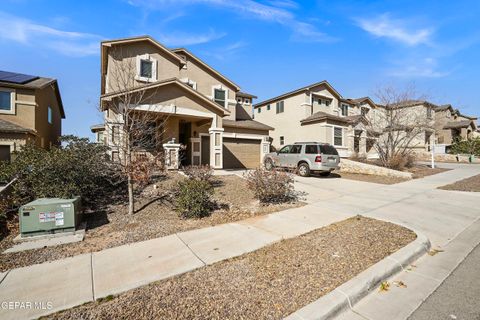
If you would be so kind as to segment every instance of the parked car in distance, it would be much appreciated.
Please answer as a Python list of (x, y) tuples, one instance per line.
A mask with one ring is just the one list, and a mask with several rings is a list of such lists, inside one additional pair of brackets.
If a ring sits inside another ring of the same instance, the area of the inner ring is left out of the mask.
[(281, 168), (297, 169), (298, 175), (305, 177), (309, 176), (313, 172), (318, 172), (323, 176), (327, 176), (334, 170), (339, 169), (340, 158), (336, 149), (330, 144), (314, 142), (298, 142), (291, 145), (287, 145), (283, 147), (278, 151), (267, 154), (264, 159), (264, 165), (267, 170), (271, 170), (276, 167)]

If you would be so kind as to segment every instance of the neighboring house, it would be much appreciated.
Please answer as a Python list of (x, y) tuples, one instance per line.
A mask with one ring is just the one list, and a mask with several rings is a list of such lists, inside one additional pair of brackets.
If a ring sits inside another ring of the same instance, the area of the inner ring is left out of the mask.
[(409, 146), (413, 149), (419, 151), (429, 151), (435, 140), (435, 124), (436, 118), (435, 109), (439, 106), (424, 100), (408, 100), (400, 103), (396, 103), (389, 106), (390, 107), (397, 110), (396, 116), (398, 117), (398, 120), (394, 121), (396, 126), (399, 126), (400, 131), (416, 129), (409, 140)]
[(272, 145), (277, 149), (286, 144), (291, 144), (296, 142), (307, 141), (329, 143), (335, 146), (341, 157), (347, 157), (356, 153), (364, 155), (372, 152), (374, 137), (367, 134), (366, 121), (375, 121), (376, 115), (380, 108), (368, 97), (357, 99), (345, 99), (326, 81), (321, 81), (261, 102), (254, 105), (254, 119), (276, 129), (271, 133)]
[(446, 149), (457, 140), (465, 140), (474, 137), (478, 129), (476, 122), (477, 118), (461, 114), (458, 109), (454, 109), (450, 104), (435, 107), (435, 127), (437, 138), (437, 143), (441, 145), (445, 145)]
[(166, 119), (163, 128), (157, 128), (162, 137), (152, 137), (152, 139), (161, 139), (162, 143), (171, 142), (168, 148), (177, 144), (181, 144), (186, 147), (186, 159), (182, 159), (182, 165), (191, 165), (208, 164), (214, 168), (251, 168), (260, 166), (264, 154), (269, 152), (269, 131), (274, 129), (250, 118), (252, 100), (255, 96), (240, 92), (240, 87), (184, 48), (170, 50), (149, 36), (136, 37), (101, 42), (101, 105), (104, 112), (104, 126), (94, 126), (91, 130), (97, 134), (97, 141), (102, 142), (111, 147), (112, 157), (116, 157), (114, 140), (121, 122), (110, 106), (122, 93), (117, 81), (123, 65), (135, 65), (133, 85), (125, 90), (132, 92), (140, 90), (149, 98), (142, 102), (142, 108), (156, 115), (158, 120), (152, 124), (156, 129), (162, 119)]
[(40, 147), (48, 149), (51, 145), (55, 145), (59, 143), (58, 139), (61, 134), (61, 119), (65, 118), (64, 111), (57, 80), (53, 79), (10, 72), (0, 71), (0, 160), (11, 160), (11, 154), (27, 143), (32, 143)]

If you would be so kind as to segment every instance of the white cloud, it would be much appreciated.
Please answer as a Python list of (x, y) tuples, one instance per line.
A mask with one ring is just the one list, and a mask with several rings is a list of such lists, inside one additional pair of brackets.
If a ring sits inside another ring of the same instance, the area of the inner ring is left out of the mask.
[(270, 5), (264, 4), (251, 0), (238, 0), (234, 1), (228, 0), (129, 0), (128, 3), (135, 6), (139, 6), (159, 10), (170, 10), (174, 7), (177, 8), (181, 5), (185, 6), (189, 5), (198, 4), (210, 5), (210, 6), (229, 10), (241, 15), (259, 20), (278, 23), (293, 30), (293, 39), (302, 41), (319, 42), (325, 42), (332, 41), (333, 38), (320, 31), (312, 24), (298, 20), (288, 9), (292, 9), (298, 6), (296, 2), (289, 0), (274, 0), (270, 1)]
[(357, 19), (358, 25), (364, 30), (377, 37), (382, 37), (391, 39), (402, 43), (411, 46), (422, 44), (430, 44), (433, 31), (431, 28), (414, 28), (410, 27), (408, 21), (397, 19), (392, 19), (388, 13), (386, 13), (372, 19), (365, 18)]
[(227, 34), (225, 33), (218, 33), (211, 29), (208, 33), (202, 34), (189, 34), (185, 33), (177, 32), (166, 34), (161, 34), (157, 36), (160, 41), (168, 46), (184, 46), (200, 44), (205, 43), (222, 38)]
[[(44, 25), (19, 17), (5, 13), (0, 11), (0, 21), (9, 28), (0, 28), (0, 40), (14, 41), (21, 44), (28, 45), (44, 46), (57, 51), (63, 54), (75, 56), (83, 56), (99, 53), (99, 41), (100, 37), (92, 34), (86, 33), (61, 30)], [(95, 50), (92, 49), (95, 45)]]
[(396, 63), (400, 66), (388, 73), (392, 76), (402, 78), (439, 78), (447, 76), (452, 72), (450, 71), (442, 71), (438, 70), (438, 62), (436, 58), (426, 57), (428, 58), (418, 59)]
[(243, 41), (237, 41), (226, 46), (209, 51), (204, 53), (206, 55), (213, 57), (218, 60), (226, 60), (234, 58), (241, 50), (248, 46), (248, 43), (247, 43)]

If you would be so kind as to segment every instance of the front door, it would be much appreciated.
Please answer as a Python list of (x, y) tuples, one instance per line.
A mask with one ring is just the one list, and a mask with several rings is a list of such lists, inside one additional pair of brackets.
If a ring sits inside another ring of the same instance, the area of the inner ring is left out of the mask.
[(179, 143), (183, 145), (185, 147), (180, 150), (180, 162), (182, 166), (186, 166), (191, 164), (191, 149), (189, 144), (189, 140), (191, 136), (191, 123), (189, 122), (180, 121), (179, 124)]

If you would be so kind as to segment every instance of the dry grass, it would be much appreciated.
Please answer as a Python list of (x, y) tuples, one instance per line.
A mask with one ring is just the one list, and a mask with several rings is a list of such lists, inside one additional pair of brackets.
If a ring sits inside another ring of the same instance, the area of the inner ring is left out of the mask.
[[(88, 226), (84, 241), (76, 243), (1, 255), (0, 264), (0, 271), (59, 259), (80, 254), (97, 251), (125, 244), (156, 238), (183, 231), (236, 221), (303, 205), (302, 203), (296, 203), (262, 206), (254, 199), (253, 194), (247, 187), (245, 180), (235, 175), (215, 177), (214, 197), (218, 208), (208, 217), (200, 219), (182, 219), (169, 201), (160, 199), (152, 202), (152, 198), (145, 196), (139, 198), (137, 209), (146, 206), (133, 216), (129, 216), (126, 205), (111, 205), (107, 212), (96, 212), (88, 215)], [(170, 190), (182, 177), (178, 174), (170, 174), (165, 178), (158, 182), (159, 190)], [(13, 245), (13, 239), (17, 234), (11, 234), (0, 242), (0, 251), (2, 252)]]
[(367, 268), (414, 240), (417, 236), (408, 229), (389, 223), (358, 216), (317, 230), (305, 235), (277, 243), (242, 256), (228, 260), (121, 294), (111, 299), (87, 304), (50, 316), (56, 319), (280, 319), (321, 297)]
[(472, 192), (480, 192), (480, 175), (477, 175), (472, 177), (455, 182), (455, 183), (439, 187), (438, 189), (449, 190), (463, 191)]
[(451, 169), (442, 168), (438, 168), (438, 167), (432, 169), (432, 168), (426, 165), (422, 165), (418, 164), (411, 168), (408, 168), (404, 171), (407, 171), (413, 173), (413, 179), (417, 179), (426, 177), (432, 175), (444, 172), (451, 170)]
[(340, 177), (345, 179), (354, 180), (373, 183), (389, 185), (398, 183), (406, 181), (410, 180), (409, 179), (394, 177), (375, 175), (364, 174), (344, 173), (339, 173)]

